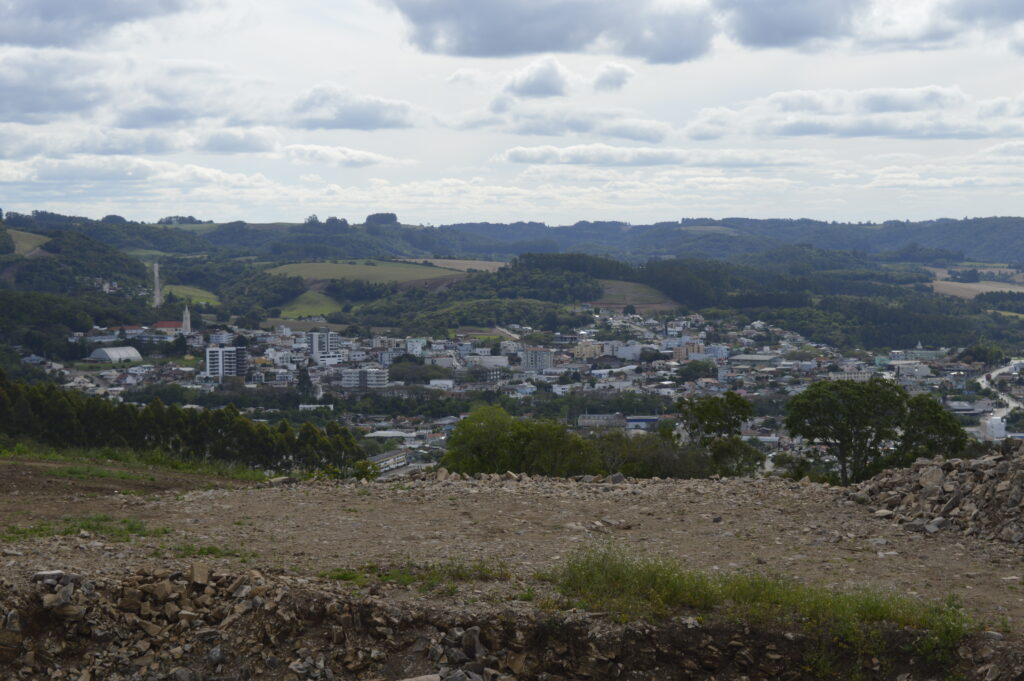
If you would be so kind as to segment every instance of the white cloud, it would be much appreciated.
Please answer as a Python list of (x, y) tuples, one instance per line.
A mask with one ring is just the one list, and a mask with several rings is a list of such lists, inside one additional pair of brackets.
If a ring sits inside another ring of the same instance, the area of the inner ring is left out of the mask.
[(884, 137), (914, 139), (962, 139), (1020, 135), (1024, 130), (1024, 121), (1020, 120), (1022, 99), (977, 100), (957, 88), (927, 86), (915, 88), (877, 88), (861, 90), (832, 90), (779, 92), (753, 101), (741, 108), (716, 107), (703, 110), (684, 129), (691, 139), (715, 139), (732, 133), (783, 136)]
[(413, 127), (413, 107), (408, 102), (364, 95), (357, 95), (332, 83), (325, 83), (315, 87), (295, 100), (292, 105), (293, 123), (296, 127), (312, 129), (346, 129), (369, 130)]
[(3, 0), (0, 4), (0, 44), (43, 46), (65, 46), (83, 43), (117, 26), (129, 23), (182, 12), (197, 4), (192, 0)]
[(294, 144), (283, 147), (284, 154), (293, 161), (304, 163), (319, 163), (351, 167), (362, 167), (376, 165), (405, 165), (412, 162), (402, 160), (371, 152), (340, 147), (306, 144)]
[(555, 57), (547, 56), (532, 63), (526, 67), (512, 74), (506, 82), (503, 92), (517, 97), (530, 98), (537, 98), (563, 96), (567, 94), (572, 75)]
[(0, 120), (30, 123), (44, 123), (65, 116), (92, 112), (111, 96), (111, 89), (103, 76), (108, 64), (101, 58), (61, 51), (45, 51), (14, 49), (0, 53)]
[(274, 150), (276, 146), (276, 136), (271, 129), (233, 129), (228, 128), (213, 131), (205, 134), (198, 146), (199, 150), (215, 153), (233, 154), (238, 153), (250, 153), (269, 152)]
[(813, 153), (792, 151), (742, 150), (702, 150), (637, 147), (621, 147), (602, 144), (588, 144), (563, 147), (549, 145), (529, 147), (520, 146), (512, 148), (497, 156), (498, 160), (514, 163), (539, 164), (559, 164), (611, 166), (645, 166), (668, 165), (722, 167), (747, 167), (793, 165), (805, 165), (819, 155)]
[(677, 63), (697, 58), (708, 50), (714, 30), (712, 17), (708, 9), (679, 3), (670, 4), (649, 0), (549, 0), (543, 2), (523, 2), (519, 0), (489, 0), (485, 2), (466, 2), (462, 0), (390, 0), (411, 26), (411, 41), (424, 51), (450, 55), (493, 57), (556, 52), (603, 51), (639, 58), (652, 63)]
[(616, 91), (622, 89), (630, 79), (631, 79), (637, 74), (634, 70), (623, 64), (612, 62), (608, 62), (600, 66), (593, 80), (593, 88), (598, 91)]

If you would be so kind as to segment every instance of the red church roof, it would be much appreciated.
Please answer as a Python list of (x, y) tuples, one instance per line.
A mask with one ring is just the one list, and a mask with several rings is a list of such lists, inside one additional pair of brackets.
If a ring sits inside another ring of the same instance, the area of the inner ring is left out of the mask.
[(159, 329), (164, 329), (181, 328), (182, 324), (180, 321), (160, 321), (153, 324), (152, 328)]

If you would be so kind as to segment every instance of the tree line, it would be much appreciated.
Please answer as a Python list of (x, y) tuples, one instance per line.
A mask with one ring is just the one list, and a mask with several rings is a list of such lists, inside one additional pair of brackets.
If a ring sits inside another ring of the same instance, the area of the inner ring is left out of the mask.
[(332, 422), (322, 430), (307, 422), (296, 430), (286, 419), (273, 426), (246, 418), (232, 405), (216, 410), (185, 409), (178, 405), (165, 405), (158, 399), (141, 406), (88, 396), (45, 383), (30, 385), (10, 380), (0, 371), (0, 434), (15, 439), (27, 439), (58, 448), (98, 447), (120, 447), (138, 450), (160, 450), (187, 460), (214, 460), (273, 470), (314, 470), (332, 467), (342, 471), (351, 470), (365, 455), (350, 430)]
[[(618, 472), (637, 477), (667, 477), (750, 476), (761, 470), (766, 454), (741, 437), (741, 426), (754, 415), (753, 403), (730, 391), (724, 395), (684, 399), (677, 403), (679, 430), (668, 420), (652, 434), (629, 435), (619, 430), (601, 432), (588, 438), (553, 420), (516, 418), (500, 406), (481, 406), (457, 424), (450, 436), (443, 464), (455, 471), (469, 474), (511, 471), (553, 476), (600, 475)], [(958, 421), (929, 395), (910, 396), (900, 385), (877, 379), (868, 382), (826, 381), (815, 383), (788, 402), (785, 424), (790, 434), (807, 440), (803, 453), (778, 455), (775, 462), (784, 473), (798, 478), (808, 474), (845, 485), (869, 478), (885, 468), (910, 466), (918, 457), (961, 456), (968, 452), (968, 437)]]

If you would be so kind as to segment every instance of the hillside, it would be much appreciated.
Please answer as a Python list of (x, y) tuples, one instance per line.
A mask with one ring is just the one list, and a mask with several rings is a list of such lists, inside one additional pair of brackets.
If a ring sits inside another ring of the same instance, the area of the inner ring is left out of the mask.
[[(247, 670), (248, 678), (278, 679), (283, 668), (310, 679), (401, 679), (459, 668), (466, 674), (487, 665), (506, 679), (560, 678), (689, 679), (781, 678), (799, 680), (841, 673), (859, 653), (839, 646), (822, 658), (820, 634), (793, 621), (781, 628), (745, 627), (714, 614), (630, 621), (572, 606), (543, 576), (579, 547), (615, 544), (636, 555), (660, 555), (707, 574), (788, 575), (802, 585), (890, 590), (928, 600), (955, 594), (973, 616), (992, 623), (1019, 622), (1024, 606), (1017, 593), (1020, 563), (1017, 546), (947, 532), (915, 533), (848, 500), (839, 488), (774, 480), (584, 482), (505, 475), (473, 481), (445, 475), (398, 482), (322, 482), (250, 487), (219, 481), (211, 488), (155, 470), (111, 469), (152, 478), (121, 483), (129, 495), (95, 479), (51, 481), (54, 466), (10, 459), (0, 462), (0, 507), (14, 525), (4, 530), (4, 561), (0, 568), (0, 608), (19, 613), (0, 638), (0, 666), (16, 664), (30, 671), (24, 678), (56, 678), (56, 668), (99, 678), (144, 666), (173, 680)], [(965, 641), (943, 665), (897, 652), (914, 634), (893, 632), (874, 640), (859, 672), (867, 679), (923, 678), (940, 670), (966, 679), (1015, 678), (1022, 672), (1021, 633), (990, 632)], [(45, 650), (58, 638), (70, 644), (27, 660), (26, 642)], [(121, 646), (82, 636), (82, 627), (109, 632)], [(87, 518), (89, 530), (65, 532), (62, 518)], [(665, 641), (662, 655), (645, 657), (641, 647), (655, 638)], [(56, 503), (53, 490), (60, 489), (66, 501)]]
[(459, 259), (503, 261), (525, 253), (582, 252), (638, 262), (664, 257), (703, 257), (729, 260), (790, 245), (807, 244), (820, 249), (856, 251), (878, 255), (903, 253), (912, 260), (926, 253), (929, 260), (1024, 263), (1024, 243), (1019, 239), (1024, 217), (945, 219), (916, 222), (892, 220), (880, 224), (827, 222), (807, 219), (689, 218), (644, 225), (610, 221), (554, 226), (533, 222), (518, 222), (502, 224), (469, 222), (431, 227), (403, 224), (393, 215), (367, 217), (363, 224), (351, 224), (343, 219), (298, 223), (249, 223), (242, 221), (213, 224), (148, 225), (109, 215), (101, 220), (36, 211), (29, 215), (7, 213), (7, 226), (32, 232), (77, 231), (115, 247), (167, 254), (214, 254), (225, 257), (253, 256), (287, 260), (364, 258)]

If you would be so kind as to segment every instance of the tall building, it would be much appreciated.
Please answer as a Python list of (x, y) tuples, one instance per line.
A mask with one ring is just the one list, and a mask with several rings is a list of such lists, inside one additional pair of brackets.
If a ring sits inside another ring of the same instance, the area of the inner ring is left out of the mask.
[(380, 369), (366, 368), (362, 369), (346, 368), (341, 371), (341, 387), (348, 389), (363, 389), (382, 388), (386, 387), (389, 379), (389, 372), (387, 368)]
[(189, 307), (186, 305), (183, 312), (182, 325), (182, 334), (187, 335), (192, 334), (191, 320)]
[(247, 350), (242, 347), (227, 347), (222, 345), (217, 347), (211, 346), (206, 348), (206, 374), (212, 377), (216, 377), (218, 381), (223, 380), (224, 377), (245, 376), (248, 365)]
[(320, 331), (310, 331), (306, 334), (311, 356), (315, 359), (320, 355), (328, 354), (337, 352), (341, 347), (341, 336), (336, 332), (325, 330)]
[(541, 371), (553, 367), (554, 355), (553, 351), (542, 348), (526, 348), (520, 353), (522, 361), (522, 369), (528, 371)]

